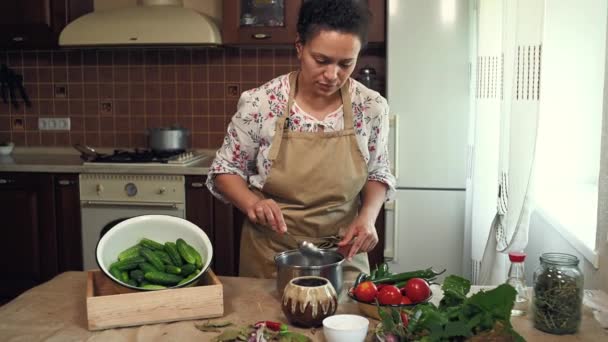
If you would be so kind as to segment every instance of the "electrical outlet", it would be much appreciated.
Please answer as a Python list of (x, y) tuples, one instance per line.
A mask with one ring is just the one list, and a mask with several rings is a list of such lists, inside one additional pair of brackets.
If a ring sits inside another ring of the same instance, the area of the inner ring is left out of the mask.
[(227, 87), (227, 91), (228, 97), (237, 98), (239, 97), (240, 93), (240, 88), (238, 84), (228, 84)]
[(64, 84), (55, 84), (54, 89), (54, 94), (56, 98), (66, 98), (67, 96), (67, 86)]
[(113, 104), (112, 100), (107, 99), (105, 100), (100, 101), (99, 110), (100, 114), (108, 115), (112, 115), (113, 113)]
[(38, 126), (39, 130), (52, 130), (69, 131), (71, 126), (70, 123), (70, 118), (38, 118)]

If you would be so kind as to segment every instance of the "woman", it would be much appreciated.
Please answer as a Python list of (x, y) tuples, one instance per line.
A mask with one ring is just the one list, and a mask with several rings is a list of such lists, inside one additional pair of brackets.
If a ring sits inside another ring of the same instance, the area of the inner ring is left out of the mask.
[(207, 185), (215, 196), (232, 203), (248, 216), (242, 230), (239, 275), (269, 278), (277, 276), (273, 257), (278, 253), (297, 247), (298, 242), (308, 240), (323, 248), (336, 247), (348, 259), (344, 266), (346, 279), (361, 271), (369, 272), (367, 253), (379, 242), (374, 223), (388, 192), (394, 191), (394, 177), (390, 174), (387, 147), (388, 125), (388, 106), (384, 98), (351, 78), (359, 53), (367, 38), (369, 12), (355, 0), (312, 0), (304, 2), (300, 10), (297, 28), (296, 48), (301, 70), (274, 79), (258, 88), (244, 92), (239, 100), (237, 112), (229, 125), (227, 134), (210, 169)]

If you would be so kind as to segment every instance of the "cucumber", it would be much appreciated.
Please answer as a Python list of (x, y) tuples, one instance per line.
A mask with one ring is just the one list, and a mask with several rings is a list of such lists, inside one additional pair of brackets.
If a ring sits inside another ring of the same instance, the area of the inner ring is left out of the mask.
[(123, 271), (121, 272), (121, 276), (120, 280), (126, 283), (129, 281), (129, 275), (127, 271)]
[(197, 268), (202, 268), (203, 264), (203, 260), (201, 255), (192, 246), (187, 244), (187, 248), (189, 249), (191, 255), (193, 255), (195, 259), (195, 264)]
[(141, 247), (139, 245), (135, 245), (121, 252), (118, 256), (118, 260), (121, 261), (128, 258), (136, 256), (139, 256), (139, 251)]
[(118, 280), (122, 280), (122, 272), (115, 267), (111, 266), (109, 271), (112, 276)]
[(198, 273), (199, 272), (196, 272), (189, 275), (189, 276), (180, 281), (177, 285), (181, 285), (189, 281), (194, 278), (195, 278)]
[(192, 264), (186, 264), (181, 267), (181, 275), (183, 276), (187, 276), (191, 274), (196, 270), (196, 266)]
[(171, 265), (175, 266), (173, 262), (168, 253), (164, 252), (166, 251), (160, 251), (157, 250), (153, 251), (165, 265)]
[(186, 262), (190, 264), (195, 264), (196, 262), (196, 256), (192, 253), (190, 248), (188, 248), (189, 246), (183, 239), (179, 238), (176, 242), (177, 249), (179, 253)]
[(144, 274), (148, 272), (155, 272), (160, 271), (157, 269), (151, 264), (147, 262), (144, 262), (139, 264), (139, 268)]
[(181, 275), (182, 269), (179, 267), (171, 265), (166, 265), (165, 268), (165, 272), (168, 273), (177, 275)]
[(146, 284), (139, 287), (141, 288), (151, 290), (159, 290), (166, 289), (166, 287), (161, 285), (151, 284)]
[(138, 287), (138, 284), (136, 280), (133, 279), (129, 279), (125, 282), (128, 284), (134, 287)]
[(141, 256), (132, 256), (134, 257), (127, 258), (112, 264), (111, 267), (114, 267), (121, 271), (124, 271), (133, 269), (137, 268), (139, 264), (145, 261), (145, 258)]
[(160, 272), (148, 272), (144, 274), (145, 279), (152, 283), (162, 285), (175, 285), (179, 283), (184, 278), (177, 275)]
[(145, 238), (142, 238), (140, 242), (140, 245), (147, 247), (154, 250), (163, 250), (164, 246), (164, 245), (157, 242), (153, 240)]
[(151, 264), (157, 269), (160, 270), (164, 270), (164, 266), (163, 263), (159, 257), (151, 250), (146, 248), (142, 248), (140, 251), (141, 255)]
[(131, 279), (132, 279), (140, 283), (143, 281), (144, 277), (144, 273), (142, 270), (138, 269), (132, 269), (129, 274)]
[(164, 248), (165, 252), (169, 255), (172, 260), (174, 265), (176, 266), (180, 266), (180, 268), (183, 264), (182, 259), (177, 249), (176, 243), (172, 242), (166, 242), (164, 246)]

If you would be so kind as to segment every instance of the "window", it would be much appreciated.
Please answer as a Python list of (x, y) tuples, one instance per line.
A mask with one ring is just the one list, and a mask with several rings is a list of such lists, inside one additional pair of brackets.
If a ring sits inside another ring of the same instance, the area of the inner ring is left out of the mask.
[(536, 184), (535, 197), (537, 209), (576, 248), (592, 263), (597, 266), (596, 244), (598, 183), (602, 126), (602, 116), (604, 109), (604, 91), (606, 79), (606, 21), (607, 3), (603, 1), (586, 1), (574, 3), (548, 0), (545, 4), (544, 31), (542, 53), (542, 70), (540, 92), (539, 126), (536, 157)]

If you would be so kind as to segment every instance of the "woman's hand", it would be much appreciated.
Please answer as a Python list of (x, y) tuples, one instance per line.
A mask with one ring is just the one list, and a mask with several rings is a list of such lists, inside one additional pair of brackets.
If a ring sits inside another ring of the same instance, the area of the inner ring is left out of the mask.
[(379, 241), (376, 229), (374, 225), (374, 221), (369, 219), (365, 216), (359, 215), (350, 225), (344, 238), (337, 244), (339, 253), (340, 252), (344, 251), (346, 259), (350, 260), (356, 254), (360, 252), (366, 252), (371, 251)]
[(281, 234), (285, 233), (287, 230), (283, 215), (279, 207), (275, 201), (271, 199), (261, 199), (247, 209), (247, 216), (251, 222), (270, 227), (277, 232)]

